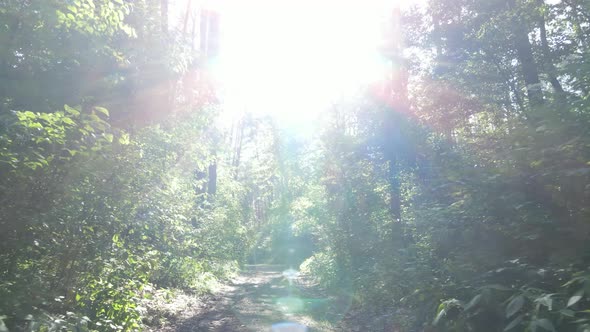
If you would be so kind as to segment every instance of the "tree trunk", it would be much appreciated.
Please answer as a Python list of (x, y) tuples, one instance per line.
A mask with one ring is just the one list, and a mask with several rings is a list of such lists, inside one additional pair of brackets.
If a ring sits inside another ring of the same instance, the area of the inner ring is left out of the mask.
[(218, 55), (219, 46), (220, 21), (218, 12), (210, 10), (202, 10), (201, 14), (200, 29), (200, 48), (201, 52), (205, 55), (208, 60)]
[(389, 160), (389, 173), (390, 195), (390, 211), (395, 222), (401, 222), (401, 196), (400, 189), (399, 172), (399, 168), (397, 164), (397, 159), (394, 154)]
[(169, 17), (168, 10), (168, 0), (162, 0), (160, 1), (161, 21), (161, 25), (162, 31), (164, 35), (167, 35), (168, 29), (168, 15)]
[[(543, 96), (539, 76), (538, 68), (536, 62), (535, 62), (531, 44), (528, 37), (528, 31), (518, 15), (514, 14), (513, 19), (514, 27), (513, 36), (513, 40), (518, 59), (525, 84), (530, 106), (534, 107), (543, 104)], [(516, 5), (515, 0), (508, 0), (509, 9), (516, 10)]]
[(557, 78), (557, 71), (553, 63), (553, 60), (550, 48), (548, 44), (546, 28), (545, 19), (542, 13), (539, 20), (540, 33), (541, 45), (546, 69), (549, 80), (552, 86), (554, 91), (558, 96), (563, 97), (564, 91), (560, 83)]
[(409, 104), (407, 87), (408, 77), (407, 71), (403, 57), (403, 46), (401, 24), (401, 13), (398, 7), (393, 12), (392, 18), (390, 56), (392, 62), (391, 85), (391, 108), (385, 118), (384, 129), (384, 135), (385, 139), (384, 146), (385, 157), (389, 164), (390, 206), (390, 212), (393, 219), (392, 226), (392, 240), (402, 242), (404, 238), (401, 214), (401, 197), (399, 175), (399, 168), (401, 141), (401, 131), (399, 118), (405, 115)]
[(245, 124), (244, 119), (241, 119), (238, 123), (238, 127), (237, 129), (235, 145), (233, 153), (232, 165), (234, 170), (234, 179), (237, 180), (239, 175), (239, 170), (241, 155), (243, 140)]
[(209, 165), (208, 172), (208, 187), (207, 191), (209, 195), (213, 195), (216, 193), (217, 183), (217, 163), (218, 162), (214, 161)]
[(182, 30), (184, 36), (187, 32), (188, 22), (191, 11), (192, 0), (188, 0), (187, 2), (187, 6), (185, 11), (185, 15), (183, 21), (183, 28)]
[(527, 33), (517, 26), (515, 33), (515, 45), (519, 62), (520, 62), (521, 70), (526, 87), (527, 95), (531, 106), (535, 106), (543, 104), (543, 95), (541, 89), (538, 70), (533, 56), (532, 49)]

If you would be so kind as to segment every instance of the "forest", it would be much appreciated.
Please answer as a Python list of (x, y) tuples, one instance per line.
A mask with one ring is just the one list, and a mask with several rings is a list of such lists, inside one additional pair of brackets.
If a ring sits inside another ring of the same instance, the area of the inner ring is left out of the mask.
[[(384, 68), (377, 79), (361, 82), (306, 119), (314, 101), (308, 90), (322, 90), (319, 70), (296, 65), (305, 57), (316, 59), (336, 41), (309, 42), (308, 48), (296, 53), (284, 52), (260, 98), (272, 98), (274, 113), (248, 111), (229, 113), (222, 80), (215, 77), (216, 60), (231, 51), (235, 58), (263, 56), (244, 36), (242, 52), (224, 46), (223, 32), (232, 19), (200, 0), (0, 0), (0, 331), (269, 331), (274, 323), (293, 320), (315, 331), (445, 332), (450, 331), (590, 331), (590, 0), (415, 0), (407, 5), (393, 0), (381, 15), (378, 32), (368, 37), (363, 20), (346, 21), (340, 44), (359, 49), (350, 36), (380, 41), (373, 47)], [(319, 35), (320, 26), (330, 27), (346, 2), (325, 1), (331, 4), (316, 17), (297, 17), (291, 38), (307, 26), (309, 36)], [(355, 64), (343, 62), (328, 81), (351, 80)], [(272, 10), (258, 7), (237, 12), (248, 25), (257, 23), (248, 13), (273, 16)], [(280, 0), (277, 6), (303, 6), (302, 13), (314, 11), (308, 0)], [(275, 116), (281, 111), (308, 123), (305, 130)], [(293, 41), (262, 40), (268, 49), (281, 49)], [(299, 71), (306, 73), (300, 87), (287, 84)], [(255, 70), (239, 86), (255, 89)]]

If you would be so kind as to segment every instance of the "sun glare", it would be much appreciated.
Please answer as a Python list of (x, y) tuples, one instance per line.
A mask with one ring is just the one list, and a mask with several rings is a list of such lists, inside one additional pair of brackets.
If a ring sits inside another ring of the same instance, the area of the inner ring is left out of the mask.
[(225, 111), (233, 114), (247, 112), (259, 115), (271, 115), (283, 122), (299, 124), (311, 121), (334, 100), (353, 92), (360, 86), (382, 78), (386, 70), (386, 62), (377, 51), (383, 31), (383, 20), (391, 10), (391, 2), (377, 1), (354, 1), (348, 2), (326, 1), (273, 1), (252, 0), (218, 3), (216, 10), (220, 11), (222, 19), (221, 53), (213, 67), (214, 74), (218, 82)]

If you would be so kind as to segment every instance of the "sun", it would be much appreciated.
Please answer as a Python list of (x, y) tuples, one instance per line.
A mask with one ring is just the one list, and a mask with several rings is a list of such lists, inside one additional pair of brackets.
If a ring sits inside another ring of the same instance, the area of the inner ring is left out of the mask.
[(395, 3), (380, 1), (352, 1), (348, 2), (299, 0), (291, 1), (250, 0), (217, 3), (216, 7), (222, 18), (222, 25), (220, 54), (213, 67), (214, 74), (218, 82), (225, 110), (231, 113), (250, 112), (254, 114), (272, 116), (283, 122), (293, 124), (310, 122), (331, 103), (344, 95), (352, 93), (360, 86), (381, 78), (387, 69), (387, 63), (377, 50), (382, 37), (384, 20)]

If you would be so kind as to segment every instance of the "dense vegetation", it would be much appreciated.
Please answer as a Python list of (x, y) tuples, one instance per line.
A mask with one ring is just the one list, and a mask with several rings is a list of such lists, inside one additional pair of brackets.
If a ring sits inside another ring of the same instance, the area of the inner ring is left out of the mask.
[(326, 284), (341, 289), (351, 284), (361, 306), (386, 316), (402, 330), (417, 331), (432, 324), (440, 331), (580, 331), (590, 329), (588, 251), (590, 204), (590, 137), (588, 37), (588, 1), (565, 1), (550, 5), (537, 1), (440, 1), (430, 1), (426, 9), (397, 16), (404, 35), (403, 43), (385, 45), (397, 69), (390, 95), (372, 90), (358, 98), (336, 106), (319, 143), (321, 147), (310, 182), (293, 203), (293, 214), (298, 216), (297, 224), (313, 234), (321, 250), (303, 264)]
[(298, 265), (334, 293), (352, 294), (354, 312), (376, 318), (374, 329), (465, 331), (590, 331), (590, 224), (590, 3), (585, 0), (567, 0), (548, 3), (534, 0), (430, 0), (425, 6), (392, 15), (381, 51), (394, 68), (390, 77), (340, 101), (324, 114), (324, 125), (313, 139), (300, 140), (279, 128), (271, 118), (243, 116), (228, 130), (215, 125), (221, 110), (206, 74), (208, 61), (218, 52), (215, 37), (198, 33), (199, 19), (214, 27), (219, 23), (214, 13), (187, 14), (177, 23), (169, 22), (168, 1), (85, 0), (67, 1), (0, 1), (0, 331), (28, 325), (28, 330), (141, 330), (147, 317), (144, 301), (156, 289), (167, 288), (199, 293), (237, 272), (240, 265), (249, 261)]
[[(31, 317), (39, 327), (54, 330), (84, 326), (99, 330), (135, 330), (141, 327), (146, 308), (140, 304), (154, 287), (178, 288), (198, 292), (207, 291), (218, 280), (232, 275), (246, 256), (254, 238), (247, 233), (247, 226), (255, 217), (250, 203), (258, 197), (254, 194), (266, 181), (264, 171), (252, 171), (252, 166), (231, 157), (238, 144), (214, 126), (215, 115), (219, 112), (205, 80), (200, 77), (207, 55), (196, 51), (194, 35), (167, 27), (158, 2), (89, 1), (3, 1), (0, 10), (1, 70), (0, 189), (0, 313), (8, 326), (24, 326)], [(241, 146), (255, 145), (245, 141)]]

